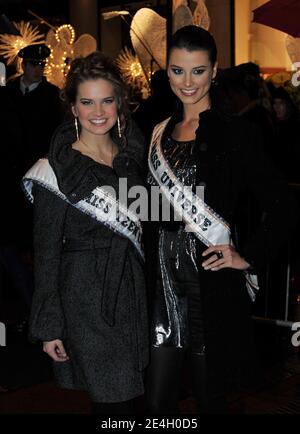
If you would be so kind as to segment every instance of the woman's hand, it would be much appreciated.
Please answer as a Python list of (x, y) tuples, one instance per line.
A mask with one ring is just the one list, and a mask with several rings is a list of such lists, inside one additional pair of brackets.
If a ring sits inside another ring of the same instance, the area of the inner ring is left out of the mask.
[(247, 261), (242, 258), (232, 245), (218, 245), (214, 246), (211, 246), (202, 253), (204, 257), (210, 254), (213, 254), (201, 264), (205, 270), (217, 271), (224, 268), (231, 268), (239, 270), (244, 270), (249, 269), (250, 265)]
[(44, 341), (43, 344), (43, 351), (47, 353), (54, 361), (59, 362), (64, 362), (68, 360), (69, 360), (69, 358), (66, 353), (63, 343), (60, 339), (55, 339), (57, 340), (49, 341)]

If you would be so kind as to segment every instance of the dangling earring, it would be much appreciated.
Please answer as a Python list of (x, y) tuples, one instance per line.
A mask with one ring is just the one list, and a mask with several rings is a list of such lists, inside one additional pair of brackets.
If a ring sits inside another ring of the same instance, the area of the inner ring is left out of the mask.
[(217, 79), (218, 78), (214, 77), (211, 82), (212, 85), (216, 85), (217, 83)]
[(117, 123), (118, 135), (120, 139), (122, 136), (122, 134), (120, 120), (119, 115), (117, 119)]
[(77, 117), (75, 115), (74, 119), (76, 134), (77, 140), (79, 140), (79, 136), (78, 123)]

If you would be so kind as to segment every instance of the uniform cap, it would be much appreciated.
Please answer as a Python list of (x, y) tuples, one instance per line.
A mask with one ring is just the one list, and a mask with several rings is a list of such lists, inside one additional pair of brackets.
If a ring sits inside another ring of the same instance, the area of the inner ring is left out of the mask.
[(18, 57), (23, 58), (21, 59), (29, 61), (34, 60), (41, 61), (46, 59), (50, 55), (51, 51), (49, 47), (47, 45), (43, 44), (32, 44), (34, 45), (29, 45), (21, 49), (18, 53)]

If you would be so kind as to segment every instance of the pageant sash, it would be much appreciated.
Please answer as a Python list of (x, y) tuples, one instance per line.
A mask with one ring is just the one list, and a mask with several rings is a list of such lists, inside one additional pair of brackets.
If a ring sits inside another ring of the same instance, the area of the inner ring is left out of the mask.
[(136, 215), (125, 207), (111, 194), (103, 187), (96, 187), (87, 198), (83, 199), (73, 205), (59, 189), (55, 174), (47, 159), (39, 159), (35, 165), (26, 173), (22, 180), (25, 192), (29, 200), (33, 203), (34, 199), (32, 191), (33, 184), (36, 183), (49, 190), (68, 203), (89, 216), (102, 223), (110, 229), (129, 239), (137, 249), (140, 255), (144, 258), (144, 256), (141, 239), (142, 237), (142, 230), (140, 221)]
[[(230, 227), (222, 217), (221, 217), (202, 200), (198, 195), (193, 192), (191, 187), (183, 185), (175, 175), (164, 157), (161, 146), (161, 140), (163, 132), (169, 119), (167, 119), (156, 126), (152, 136), (149, 153), (149, 166), (151, 174), (158, 185), (163, 195), (172, 205), (176, 214), (181, 216), (186, 225), (186, 230), (191, 232), (208, 247), (220, 244), (232, 244)], [(247, 289), (252, 301), (254, 301), (258, 287), (256, 275), (245, 272)]]
[(181, 216), (186, 224), (189, 231), (194, 233), (205, 245), (210, 246), (221, 244), (230, 244), (231, 240), (230, 228), (226, 222), (216, 213), (198, 196), (193, 192), (191, 188), (182, 184), (174, 174), (164, 157), (161, 147), (161, 137), (168, 119), (157, 126), (154, 130), (150, 147), (149, 162), (150, 172), (159, 186), (163, 195), (172, 205), (177, 215)]

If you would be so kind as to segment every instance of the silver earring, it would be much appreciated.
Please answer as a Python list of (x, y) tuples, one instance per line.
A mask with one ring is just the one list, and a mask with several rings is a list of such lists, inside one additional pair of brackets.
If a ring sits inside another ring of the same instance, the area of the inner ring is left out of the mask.
[(77, 117), (75, 115), (74, 119), (76, 134), (77, 140), (79, 140), (79, 136), (78, 123)]
[(119, 115), (117, 119), (117, 123), (118, 135), (120, 139), (122, 136), (122, 134), (120, 120)]

